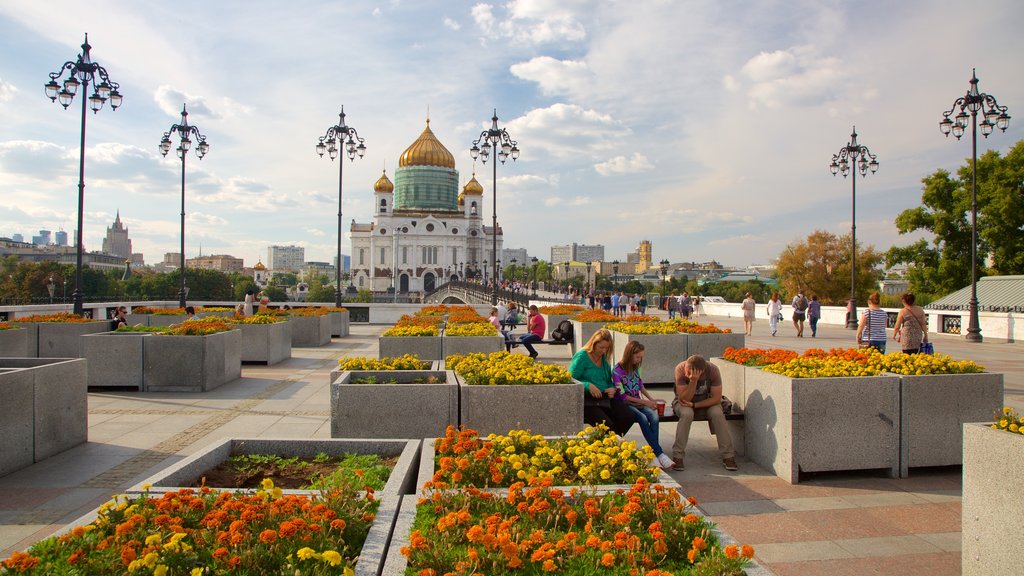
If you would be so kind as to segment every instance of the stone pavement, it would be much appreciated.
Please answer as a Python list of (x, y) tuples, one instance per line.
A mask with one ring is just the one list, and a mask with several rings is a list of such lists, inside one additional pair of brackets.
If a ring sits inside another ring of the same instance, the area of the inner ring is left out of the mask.
[[(377, 337), (384, 326), (352, 325), (351, 335), (320, 348), (295, 348), (291, 359), (275, 366), (243, 366), (242, 378), (204, 394), (101, 392), (89, 394), (89, 443), (0, 479), (0, 558), (4, 558), (61, 528), (124, 489), (224, 436), (326, 438), (330, 435), (328, 374), (342, 355), (377, 355)], [(798, 485), (790, 485), (740, 457), (738, 473), (723, 470), (713, 438), (702, 423), (694, 423), (685, 471), (671, 473), (688, 496), (695, 496), (709, 515), (738, 540), (755, 546), (758, 558), (779, 576), (805, 574), (960, 574), (960, 468), (913, 470), (909, 479), (890, 479), (877, 475), (856, 473), (817, 475)], [(936, 350), (983, 363), (989, 370), (1006, 373), (1006, 404), (1024, 409), (1024, 345), (992, 341), (971, 345), (955, 337), (935, 336)], [(778, 346), (795, 349), (851, 345), (852, 333), (838, 326), (820, 326), (818, 338), (794, 338), (792, 325), (783, 325), (775, 339), (767, 334), (767, 323), (759, 320), (747, 345), (758, 347)], [(541, 360), (568, 365), (569, 354), (567, 347), (540, 346)], [(698, 319), (742, 331), (740, 319), (715, 317)], [(670, 449), (675, 424), (662, 424), (662, 446)], [(637, 426), (626, 437), (644, 443)], [(656, 390), (657, 396), (669, 398), (671, 390)]]

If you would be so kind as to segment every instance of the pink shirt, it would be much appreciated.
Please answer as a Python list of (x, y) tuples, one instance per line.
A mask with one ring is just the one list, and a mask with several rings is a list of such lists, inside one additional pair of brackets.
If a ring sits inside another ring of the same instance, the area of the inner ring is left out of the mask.
[(500, 331), (501, 331), (501, 325), (499, 320), (497, 316), (489, 316), (488, 320), (494, 327)]
[(528, 326), (529, 331), (544, 340), (546, 324), (542, 315), (538, 313), (539, 314), (534, 314), (529, 317)]

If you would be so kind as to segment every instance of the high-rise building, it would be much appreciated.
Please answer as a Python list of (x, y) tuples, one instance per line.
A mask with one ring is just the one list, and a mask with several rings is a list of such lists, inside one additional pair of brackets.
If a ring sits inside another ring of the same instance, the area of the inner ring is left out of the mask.
[(652, 243), (648, 240), (642, 240), (640, 243), (636, 252), (637, 258), (635, 269), (635, 273), (642, 273), (649, 269), (653, 266), (652, 255)]
[(574, 244), (567, 245), (553, 246), (551, 248), (551, 260), (552, 264), (558, 264), (574, 260), (575, 250), (576, 245)]
[(39, 230), (39, 235), (32, 236), (32, 244), (38, 246), (46, 246), (51, 244), (51, 230)]
[(55, 239), (56, 245), (61, 246), (68, 246), (68, 235), (66, 231), (60, 230), (55, 234)]
[(128, 230), (121, 222), (118, 209), (115, 221), (112, 226), (107, 228), (107, 232), (102, 244), (102, 252), (126, 259), (130, 259), (132, 254), (132, 248), (131, 241), (128, 237)]
[(573, 261), (587, 262), (604, 261), (604, 245), (580, 245), (573, 243), (569, 245), (555, 246), (551, 246), (551, 260), (552, 264)]
[(304, 247), (292, 245), (285, 246), (277, 245), (273, 245), (268, 248), (268, 267), (271, 271), (278, 272), (284, 271), (289, 272), (298, 272), (302, 269), (304, 262)]
[(24, 238), (22, 234), (18, 233), (16, 233), (12, 235), (12, 240), (16, 242), (24, 242)]

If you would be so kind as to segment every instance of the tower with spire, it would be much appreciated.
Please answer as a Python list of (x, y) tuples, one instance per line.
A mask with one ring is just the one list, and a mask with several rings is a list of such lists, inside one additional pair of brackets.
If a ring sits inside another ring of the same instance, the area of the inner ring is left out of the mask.
[(128, 236), (128, 230), (123, 224), (118, 210), (114, 223), (107, 228), (106, 235), (102, 243), (102, 252), (126, 259), (132, 259), (132, 243)]

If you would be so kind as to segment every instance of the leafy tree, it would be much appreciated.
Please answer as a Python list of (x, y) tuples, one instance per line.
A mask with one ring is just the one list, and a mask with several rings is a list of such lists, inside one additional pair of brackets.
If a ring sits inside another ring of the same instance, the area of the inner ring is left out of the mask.
[[(796, 294), (802, 288), (807, 295), (816, 294), (824, 305), (843, 305), (849, 296), (851, 272), (850, 235), (838, 237), (826, 231), (816, 230), (803, 241), (788, 245), (778, 257), (776, 263), (776, 276), (786, 298)], [(865, 302), (868, 294), (875, 291), (882, 274), (879, 266), (883, 259), (883, 255), (870, 246), (866, 248), (857, 243), (856, 297), (858, 302)]]
[[(901, 212), (895, 221), (900, 235), (924, 230), (930, 232), (931, 240), (921, 239), (907, 246), (893, 246), (886, 254), (886, 264), (890, 266), (900, 263), (908, 264), (907, 278), (913, 292), (930, 297), (942, 296), (970, 284), (971, 274), (971, 167), (969, 161), (958, 169), (956, 177), (941, 169), (922, 179), (923, 187), (921, 205)], [(1024, 274), (1024, 204), (1021, 197), (1021, 188), (1024, 177), (1024, 140), (1016, 144), (1004, 158), (996, 151), (987, 151), (978, 159), (977, 172), (978, 235), (977, 259), (979, 277), (992, 273), (1005, 274)], [(991, 269), (985, 266), (990, 259)]]

